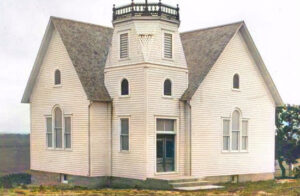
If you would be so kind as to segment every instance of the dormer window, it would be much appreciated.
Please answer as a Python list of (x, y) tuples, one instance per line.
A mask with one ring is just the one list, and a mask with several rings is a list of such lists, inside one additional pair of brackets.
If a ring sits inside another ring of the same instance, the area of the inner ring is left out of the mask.
[(166, 79), (164, 82), (164, 96), (172, 96), (172, 83), (170, 79)]
[(168, 33), (164, 33), (164, 58), (171, 59), (173, 58), (173, 39), (172, 34)]
[(61, 83), (61, 74), (60, 70), (56, 70), (55, 73), (54, 81), (55, 79), (54, 84), (56, 85), (60, 85)]
[(128, 96), (129, 94), (129, 83), (127, 79), (123, 79), (121, 83), (121, 96)]
[(233, 78), (233, 89), (239, 89), (240, 87), (239, 75), (237, 74), (235, 74)]
[(129, 46), (128, 37), (128, 33), (123, 33), (125, 34), (121, 34), (120, 37), (120, 57), (121, 59), (128, 58), (129, 54)]

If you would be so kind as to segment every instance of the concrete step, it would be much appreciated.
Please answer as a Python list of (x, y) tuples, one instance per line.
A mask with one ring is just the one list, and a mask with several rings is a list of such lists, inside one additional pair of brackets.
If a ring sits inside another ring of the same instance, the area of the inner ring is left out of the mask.
[(200, 186), (207, 185), (210, 183), (207, 181), (199, 180), (199, 179), (195, 181), (176, 182), (170, 183), (169, 183), (171, 186), (175, 188), (176, 187), (187, 187)]
[(192, 191), (203, 190), (218, 189), (224, 188), (223, 186), (209, 185), (202, 185), (204, 186), (200, 186), (184, 187), (178, 187), (174, 188), (175, 190), (186, 191)]
[(185, 178), (187, 179), (183, 178), (181, 179), (171, 179), (167, 180), (169, 184), (178, 183), (192, 182), (196, 182), (199, 181), (199, 178)]

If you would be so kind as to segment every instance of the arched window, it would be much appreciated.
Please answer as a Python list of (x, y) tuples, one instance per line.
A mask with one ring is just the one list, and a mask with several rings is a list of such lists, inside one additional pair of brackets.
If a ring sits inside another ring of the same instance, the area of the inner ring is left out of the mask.
[(239, 111), (235, 110), (232, 115), (232, 150), (239, 150), (240, 142), (240, 115)]
[(240, 87), (239, 75), (237, 74), (235, 74), (233, 78), (233, 88), (235, 89), (239, 89)]
[(129, 83), (127, 79), (123, 79), (121, 83), (121, 95), (124, 96), (129, 95)]
[(172, 96), (172, 83), (170, 79), (166, 79), (164, 82), (164, 96)]
[(61, 74), (60, 70), (56, 70), (55, 73), (55, 85), (60, 85), (61, 83)]
[(62, 110), (58, 107), (56, 107), (54, 111), (54, 120), (55, 118), (54, 125), (55, 142), (55, 147), (58, 148), (62, 148)]

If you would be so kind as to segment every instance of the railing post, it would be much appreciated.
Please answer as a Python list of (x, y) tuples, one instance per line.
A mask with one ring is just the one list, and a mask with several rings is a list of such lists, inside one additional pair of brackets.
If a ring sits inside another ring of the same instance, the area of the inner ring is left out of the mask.
[(180, 20), (179, 9), (179, 4), (177, 4), (177, 9), (176, 7), (177, 12), (176, 17), (177, 20)]
[(135, 15), (134, 6), (134, 0), (132, 0), (131, 7), (131, 15), (134, 16)]
[(161, 11), (161, 4), (162, 6), (161, 0), (159, 0), (158, 6), (159, 6), (158, 12), (158, 16), (161, 16), (162, 11), (161, 13), (162, 9)]
[(117, 19), (116, 18), (116, 11), (115, 4), (113, 4), (113, 20)]

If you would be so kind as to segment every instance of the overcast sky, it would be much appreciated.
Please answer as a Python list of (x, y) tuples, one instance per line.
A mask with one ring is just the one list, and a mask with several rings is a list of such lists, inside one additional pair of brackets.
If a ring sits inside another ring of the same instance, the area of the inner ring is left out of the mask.
[[(55, 16), (93, 23), (107, 26), (111, 26), (112, 8), (113, 3), (120, 5), (130, 3), (130, 0), (28, 0), (0, 0), (0, 132), (13, 133), (28, 133), (30, 128), (29, 123), (29, 105), (21, 104), (20, 101), (23, 93), (47, 24), (50, 16)], [(183, 0), (162, 0), (163, 3), (175, 5), (179, 2), (182, 22), (180, 28), (180, 32), (244, 20), (249, 28), (250, 32), (285, 103), (300, 104), (300, 21), (300, 0)]]

